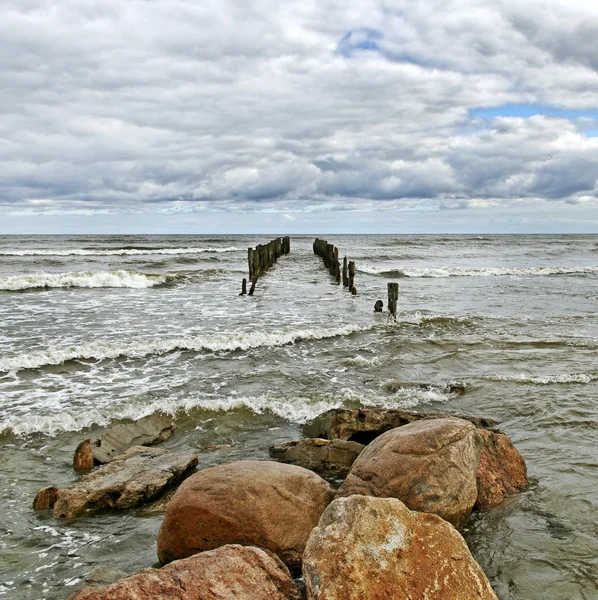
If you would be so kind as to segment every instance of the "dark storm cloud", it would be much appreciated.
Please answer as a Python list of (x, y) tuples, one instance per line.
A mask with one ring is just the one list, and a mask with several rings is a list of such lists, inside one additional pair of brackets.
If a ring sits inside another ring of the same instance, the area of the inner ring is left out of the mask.
[[(9, 214), (22, 210), (53, 211), (104, 210), (133, 211), (176, 210), (305, 210), (339, 208), (463, 208), (483, 206), (486, 200), (506, 205), (522, 198), (572, 202), (595, 202), (598, 176), (598, 139), (585, 136), (588, 120), (567, 118), (567, 110), (595, 110), (598, 87), (596, 10), (581, 1), (527, 2), (455, 1), (442, 4), (411, 0), (388, 4), (380, 1), (263, 2), (167, 0), (85, 1), (2, 0), (0, 30), (0, 209)], [(471, 115), (471, 109), (515, 104), (540, 104), (563, 109), (562, 116), (496, 117), (486, 120)]]

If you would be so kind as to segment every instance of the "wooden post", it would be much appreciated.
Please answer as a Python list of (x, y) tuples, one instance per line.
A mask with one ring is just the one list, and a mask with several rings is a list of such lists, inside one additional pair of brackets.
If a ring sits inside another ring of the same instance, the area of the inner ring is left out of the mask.
[(398, 299), (399, 289), (399, 283), (388, 283), (388, 309), (394, 320), (396, 322), (397, 303)]
[(243, 278), (242, 283), (242, 290), (240, 294), (241, 295), (245, 295), (247, 292), (247, 279), (245, 278)]
[(253, 295), (258, 278), (257, 276), (252, 280), (252, 284), (249, 292), (248, 295), (251, 296)]
[(348, 287), (349, 285), (348, 272), (348, 265), (347, 256), (344, 256), (343, 262), (342, 275), (343, 287)]
[(348, 283), (349, 291), (354, 295), (356, 295), (356, 290), (354, 285), (355, 267), (355, 262), (353, 261), (349, 261), (348, 266)]

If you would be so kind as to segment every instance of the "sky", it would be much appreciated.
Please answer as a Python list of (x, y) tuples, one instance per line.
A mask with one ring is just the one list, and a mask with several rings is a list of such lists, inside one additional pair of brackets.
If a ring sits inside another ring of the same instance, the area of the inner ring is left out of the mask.
[(598, 3), (590, 0), (251, 0), (0, 0), (0, 233), (411, 233), (598, 232)]

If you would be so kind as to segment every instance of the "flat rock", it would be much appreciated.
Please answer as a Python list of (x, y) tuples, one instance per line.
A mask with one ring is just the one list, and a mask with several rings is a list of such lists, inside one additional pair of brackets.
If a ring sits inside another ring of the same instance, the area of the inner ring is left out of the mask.
[(276, 557), (259, 548), (236, 545), (228, 545), (173, 562), (161, 569), (148, 569), (98, 590), (83, 589), (73, 600), (134, 600), (138, 599), (183, 600), (300, 600), (300, 595), (285, 565)]
[(504, 433), (479, 430), (479, 432), (484, 442), (480, 454), (479, 467), (477, 473), (477, 479), (478, 495), (476, 505), (480, 510), (485, 510), (496, 506), (503, 502), (507, 497), (529, 486), (525, 461), (512, 443)]
[(269, 461), (248, 460), (229, 463), (204, 469), (185, 480), (168, 504), (158, 536), (158, 558), (162, 564), (227, 544), (255, 545), (275, 553), (292, 569), (300, 568), (301, 559), (310, 531), (317, 523), (321, 514), (333, 497), (332, 486), (315, 473), (301, 467)]
[(355, 461), (347, 477), (337, 492), (337, 496), (363, 495), (398, 498), (411, 509), (438, 515), (458, 527), (462, 527), (466, 522), (477, 499), (476, 476), (482, 442), (477, 430), (472, 423), (456, 418), (441, 418), (417, 421), (384, 433), (367, 446)]
[(357, 457), (365, 446), (356, 442), (341, 440), (327, 440), (319, 438), (308, 438), (270, 446), (269, 451), (270, 457), (278, 461), (299, 466), (313, 471), (325, 478), (333, 479), (345, 477)]
[(101, 509), (108, 508), (124, 509), (133, 507), (156, 498), (166, 489), (175, 484), (190, 470), (198, 464), (198, 460), (194, 453), (175, 453), (163, 449), (134, 446), (109, 463), (84, 476), (78, 481), (63, 489), (58, 490), (53, 507), (53, 515), (57, 518), (71, 518), (89, 514)]
[(120, 424), (109, 428), (102, 433), (97, 440), (85, 440), (76, 449), (74, 460), (75, 468), (92, 468), (93, 464), (89, 465), (89, 452), (95, 463), (106, 464), (133, 446), (150, 446), (166, 440), (173, 434), (174, 428), (171, 418), (159, 413), (155, 413), (128, 424)]
[(303, 428), (303, 436), (311, 438), (337, 439), (355, 441), (363, 444), (367, 444), (386, 431), (417, 421), (426, 419), (451, 418), (459, 418), (470, 422), (479, 428), (493, 428), (499, 424), (492, 419), (459, 415), (433, 414), (420, 413), (396, 409), (353, 409), (339, 408), (330, 410), (307, 422)]
[(334, 500), (324, 512), (317, 527), (312, 531), (304, 553), (303, 572), (308, 600), (498, 600), (482, 570), (472, 557), (463, 538), (453, 526), (435, 515), (413, 512), (397, 499), (353, 496)]

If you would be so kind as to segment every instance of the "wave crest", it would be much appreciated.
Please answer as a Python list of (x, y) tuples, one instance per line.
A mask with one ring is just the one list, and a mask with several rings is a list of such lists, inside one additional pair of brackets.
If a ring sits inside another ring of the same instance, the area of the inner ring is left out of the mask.
[(134, 247), (128, 246), (123, 248), (96, 249), (78, 248), (61, 250), (45, 249), (4, 251), (0, 252), (0, 256), (112, 256), (135, 255), (185, 255), (194, 254), (235, 252), (240, 250), (240, 248), (231, 246), (222, 248), (215, 247), (159, 248)]
[(66, 288), (148, 288), (173, 283), (183, 276), (175, 274), (155, 275), (122, 270), (118, 271), (102, 271), (94, 272), (90, 271), (61, 273), (52, 273), (40, 272), (30, 275), (23, 275), (0, 278), (0, 291), (18, 291), (38, 289)]
[(520, 267), (506, 268), (508, 267), (482, 268), (450, 267), (387, 269), (380, 267), (359, 266), (357, 270), (368, 274), (386, 278), (400, 278), (404, 277), (417, 278), (476, 277), (519, 276), (539, 276), (581, 274), (598, 274), (598, 266), (578, 266)]

